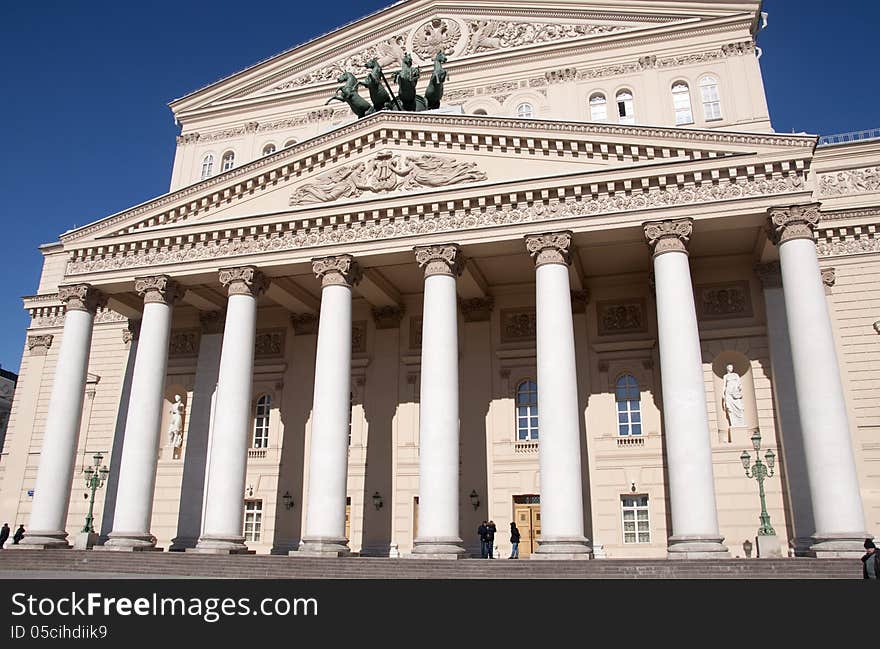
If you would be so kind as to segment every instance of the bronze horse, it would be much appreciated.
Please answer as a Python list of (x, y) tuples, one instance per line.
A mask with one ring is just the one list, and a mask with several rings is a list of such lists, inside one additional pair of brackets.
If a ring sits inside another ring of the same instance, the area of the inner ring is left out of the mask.
[(347, 104), (359, 119), (375, 111), (370, 103), (361, 97), (358, 92), (358, 88), (361, 84), (351, 72), (345, 71), (338, 77), (337, 81), (344, 84), (337, 89), (335, 94), (324, 105), (336, 100)]
[(366, 63), (365, 67), (371, 71), (359, 85), (366, 87), (369, 91), (374, 112), (388, 108), (391, 102), (390, 95), (383, 85), (382, 74), (382, 68), (375, 57)]
[(400, 71), (396, 72), (393, 77), (398, 86), (398, 99), (402, 109), (408, 111), (418, 111), (425, 110), (427, 106), (425, 99), (416, 94), (416, 86), (420, 73), (419, 67), (412, 67), (412, 55), (408, 53), (404, 56)]
[(443, 69), (442, 64), (446, 62), (447, 58), (443, 51), (439, 51), (434, 58), (434, 62), (433, 71), (428, 84), (425, 94), (425, 98), (428, 109), (436, 109), (440, 107), (440, 101), (443, 95), (444, 88), (444, 84), (447, 78), (447, 72)]

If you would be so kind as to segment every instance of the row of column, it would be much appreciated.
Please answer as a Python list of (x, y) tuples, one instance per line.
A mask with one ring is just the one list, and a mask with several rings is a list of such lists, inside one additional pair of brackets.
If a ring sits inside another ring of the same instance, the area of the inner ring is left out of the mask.
[[(812, 232), (818, 222), (818, 204), (771, 210), (769, 222), (780, 252), (795, 378), (816, 527), (814, 548), (818, 554), (860, 549), (865, 527), (836, 352)], [(690, 219), (647, 222), (644, 235), (653, 252), (672, 531), (668, 541), (669, 558), (702, 558), (728, 555), (719, 533), (701, 352), (687, 250), (692, 224)], [(536, 264), (537, 374), (539, 389), (542, 538), (535, 558), (589, 558), (593, 549), (584, 534), (580, 423), (569, 274), (572, 234), (568, 231), (526, 236), (526, 247)], [(415, 247), (416, 260), (425, 273), (419, 430), (420, 458), (420, 522), (414, 557), (457, 558), (465, 554), (459, 532), (459, 391), (457, 283), (464, 261), (458, 244)], [(350, 254), (314, 259), (313, 270), (322, 283), (315, 376), (306, 525), (299, 554), (341, 557), (349, 552), (344, 533), (350, 403), (352, 289), (362, 276), (357, 262)], [(221, 269), (218, 277), (229, 293), (207, 479), (204, 523), (196, 551), (223, 553), (247, 552), (242, 531), (257, 299), (269, 283), (258, 269), (247, 267)], [(122, 453), (114, 525), (105, 549), (154, 549), (156, 540), (150, 531), (172, 307), (182, 288), (168, 276), (137, 278), (135, 287), (145, 302)], [(26, 547), (67, 547), (65, 526), (94, 314), (103, 298), (91, 286), (60, 286), (58, 295), (67, 306), (64, 333), (49, 409)]]

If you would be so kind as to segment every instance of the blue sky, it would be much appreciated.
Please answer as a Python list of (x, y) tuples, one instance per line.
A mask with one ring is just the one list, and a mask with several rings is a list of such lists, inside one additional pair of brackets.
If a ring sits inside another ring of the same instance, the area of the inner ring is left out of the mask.
[[(18, 371), (28, 320), (19, 298), (36, 292), (41, 268), (38, 244), (55, 241), (59, 234), (168, 191), (177, 129), (167, 102), (388, 4), (386, 0), (335, 0), (327, 5), (295, 2), (246, 3), (223, 0), (153, 0), (146, 2), (43, 0), (0, 0), (0, 63), (4, 88), (0, 95), (0, 127), (5, 150), (0, 157), (0, 257), (5, 274), (0, 290), (0, 367)], [(880, 91), (876, 80), (878, 5), (868, 0), (847, 0), (833, 4), (811, 0), (765, 0), (770, 24), (757, 40), (764, 53), (761, 62), (774, 127), (780, 132), (802, 131), (825, 134), (880, 127)]]

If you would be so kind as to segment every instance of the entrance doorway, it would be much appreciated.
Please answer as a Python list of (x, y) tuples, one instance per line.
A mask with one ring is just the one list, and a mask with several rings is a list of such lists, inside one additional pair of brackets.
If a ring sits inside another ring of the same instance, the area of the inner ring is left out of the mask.
[(525, 558), (537, 550), (538, 546), (537, 539), (541, 534), (540, 495), (519, 495), (513, 497), (514, 519), (521, 535), (519, 549), (520, 558)]

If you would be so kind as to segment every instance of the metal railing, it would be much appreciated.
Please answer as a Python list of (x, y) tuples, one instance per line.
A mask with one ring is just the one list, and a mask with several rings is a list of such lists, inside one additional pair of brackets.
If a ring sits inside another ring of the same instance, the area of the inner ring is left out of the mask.
[(859, 131), (821, 136), (818, 142), (818, 146), (822, 146), (862, 141), (880, 138), (880, 128), (876, 128)]

